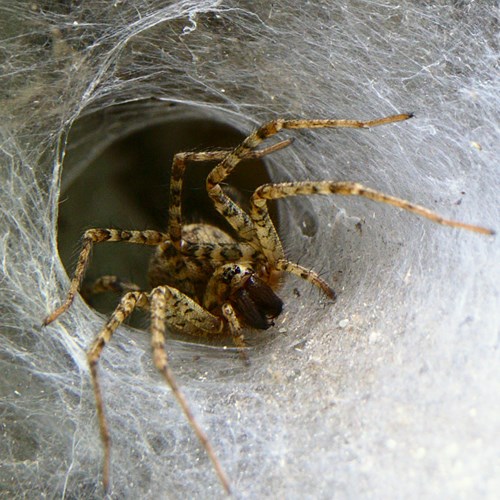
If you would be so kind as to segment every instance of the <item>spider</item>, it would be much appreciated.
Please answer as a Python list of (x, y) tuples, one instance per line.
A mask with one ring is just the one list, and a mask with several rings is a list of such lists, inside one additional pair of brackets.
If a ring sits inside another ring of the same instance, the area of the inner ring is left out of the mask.
[[(64, 303), (44, 319), (45, 326), (54, 321), (70, 307), (81, 287), (93, 245), (104, 242), (124, 242), (157, 247), (149, 266), (150, 292), (113, 276), (103, 276), (92, 287), (92, 292), (117, 291), (124, 293), (113, 313), (92, 344), (87, 354), (95, 396), (99, 426), (104, 450), (103, 483), (106, 492), (109, 488), (110, 456), (111, 445), (98, 372), (98, 362), (105, 346), (111, 339), (114, 332), (136, 308), (149, 310), (151, 321), (151, 340), (154, 364), (163, 376), (206, 452), (225, 491), (230, 493), (230, 483), (207, 436), (198, 424), (169, 367), (165, 345), (166, 327), (192, 334), (217, 335), (229, 334), (240, 353), (245, 345), (244, 328), (264, 330), (272, 326), (274, 320), (282, 311), (283, 303), (276, 293), (285, 273), (297, 276), (317, 287), (331, 299), (335, 299), (335, 292), (317, 273), (287, 259), (280, 239), (267, 211), (267, 200), (303, 195), (353, 195), (392, 205), (427, 218), (436, 223), (486, 234), (495, 234), (492, 230), (447, 219), (426, 208), (374, 190), (354, 182), (308, 181), (265, 184), (257, 188), (251, 197), (249, 209), (245, 212), (223, 189), (222, 184), (241, 161), (250, 158), (259, 158), (291, 145), (290, 138), (261, 149), (255, 149), (265, 140), (286, 129), (343, 128), (368, 128), (408, 120), (413, 114), (399, 114), (369, 121), (323, 119), (273, 120), (255, 130), (234, 149), (200, 152), (183, 152), (175, 155), (172, 167), (167, 232), (147, 230), (95, 229), (85, 231), (75, 271)], [(184, 175), (188, 162), (210, 161), (218, 162), (206, 178), (206, 189), (216, 209), (234, 229), (237, 238), (212, 225), (204, 223), (182, 224), (181, 197)]]

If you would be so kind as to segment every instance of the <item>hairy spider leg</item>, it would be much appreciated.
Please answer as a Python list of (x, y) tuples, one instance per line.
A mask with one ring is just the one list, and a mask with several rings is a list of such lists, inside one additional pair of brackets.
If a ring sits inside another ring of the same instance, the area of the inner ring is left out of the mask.
[[(221, 150), (198, 153), (181, 153), (174, 157), (171, 185), (171, 195), (169, 213), (169, 234), (152, 230), (126, 230), (99, 228), (90, 229), (85, 232), (82, 238), (82, 245), (73, 277), (64, 303), (43, 320), (43, 324), (47, 325), (55, 320), (70, 307), (81, 286), (90, 258), (91, 251), (94, 244), (104, 242), (125, 242), (155, 246), (170, 239), (176, 248), (180, 250), (180, 242), (182, 233), (181, 204), (182, 177), (184, 173), (186, 161), (207, 161), (211, 160), (218, 161), (226, 156), (231, 150)], [(289, 138), (260, 151), (249, 152), (248, 158), (259, 158), (288, 146), (292, 142)]]
[(108, 292), (114, 292), (121, 293), (133, 291), (141, 291), (141, 287), (136, 284), (123, 279), (115, 275), (104, 275), (97, 278), (91, 285), (84, 285), (80, 293), (85, 297), (89, 297), (92, 295)]
[[(237, 317), (236, 313), (232, 305), (228, 301), (222, 305), (222, 312), (224, 316), (228, 323), (231, 336), (236, 347), (240, 349), (246, 347), (244, 336), (242, 332), (242, 328), (240, 322)], [(244, 351), (240, 351), (241, 354)]]
[(69, 290), (66, 296), (65, 302), (44, 319), (43, 325), (48, 325), (56, 319), (70, 307), (76, 295), (80, 289), (90, 258), (92, 248), (96, 243), (109, 242), (124, 242), (154, 246), (156, 246), (161, 242), (168, 240), (168, 235), (164, 233), (152, 230), (139, 231), (135, 230), (106, 229), (102, 228), (95, 228), (85, 231), (82, 240), (82, 245), (73, 277), (71, 281)]
[(372, 189), (355, 182), (311, 181), (291, 182), (276, 184), (266, 184), (257, 188), (251, 198), (251, 206), (250, 215), (254, 223), (258, 237), (261, 243), (263, 252), (267, 259), (276, 261), (276, 267), (283, 270), (299, 276), (317, 286), (328, 294), (322, 281), (319, 281), (314, 273), (287, 261), (280, 256), (273, 242), (275, 231), (274, 227), (270, 227), (270, 220), (267, 208), (267, 200), (277, 199), (301, 195), (333, 195), (360, 196), (376, 202), (386, 203), (426, 218), (436, 223), (444, 225), (467, 230), (484, 234), (494, 234), (493, 230), (445, 218), (424, 207), (410, 202)]
[[(221, 150), (198, 152), (181, 152), (176, 154), (173, 159), (170, 183), (170, 192), (168, 218), (168, 229), (171, 242), (177, 250), (181, 251), (182, 233), (182, 226), (183, 228), (181, 202), (182, 197), (183, 181), (188, 162), (221, 161), (231, 153), (233, 149), (223, 149)], [(253, 235), (246, 236), (248, 231), (252, 230), (252, 223), (247, 214), (232, 200), (224, 194), (223, 198), (230, 218), (238, 221), (234, 227), (238, 232), (242, 239), (253, 239)], [(241, 159), (259, 159), (276, 151), (283, 149), (293, 142), (290, 138), (277, 143), (258, 151), (250, 151)]]
[[(168, 311), (176, 305), (171, 303), (174, 296), (173, 291), (180, 293), (176, 290), (165, 286), (159, 286), (152, 291), (150, 295), (151, 325), (153, 356), (155, 365), (162, 374), (165, 380), (170, 387), (176, 399), (195, 433), (213, 464), (217, 475), (227, 494), (230, 494), (230, 490), (229, 481), (223, 469), (211, 444), (203, 430), (198, 424), (183, 394), (180, 390), (177, 384), (174, 376), (168, 365), (167, 354), (165, 348), (165, 335), (166, 323), (168, 323)], [(202, 308), (195, 302), (191, 301), (193, 306), (197, 306), (200, 314), (205, 315), (207, 323), (218, 321), (222, 330), (222, 321), (209, 313)]]
[[(231, 173), (241, 160), (245, 158), (263, 141), (275, 135), (284, 129), (342, 128), (369, 128), (406, 120), (412, 117), (412, 114), (400, 114), (368, 121), (340, 119), (305, 119), (291, 120), (279, 119), (268, 122), (254, 131), (238, 146), (221, 161), (209, 174), (206, 181), (207, 192), (213, 201), (216, 209), (224, 216), (235, 230), (240, 232), (241, 228), (247, 225), (248, 214), (234, 214), (231, 205), (222, 189), (221, 184)], [(274, 246), (274, 257), (270, 261), (271, 266), (279, 259), (284, 259), (284, 250), (272, 222), (269, 217), (268, 222), (271, 241), (268, 244)], [(247, 236), (253, 246), (258, 248), (260, 243), (254, 231), (247, 231)]]
[[(242, 326), (233, 307), (229, 302), (228, 297), (233, 287), (223, 278), (229, 269), (237, 269), (236, 274), (241, 275), (240, 270), (240, 265), (236, 264), (230, 264), (226, 263), (218, 267), (208, 281), (203, 298), (203, 306), (208, 310), (214, 310), (220, 307), (222, 314), (227, 321), (229, 332), (236, 347), (241, 348), (246, 347)], [(246, 262), (254, 263), (253, 259)]]
[(126, 319), (133, 311), (139, 302), (143, 302), (147, 301), (146, 293), (140, 292), (129, 292), (122, 297), (118, 305), (113, 313), (94, 341), (87, 354), (87, 357), (92, 379), (96, 404), (101, 438), (104, 450), (103, 479), (104, 490), (107, 494), (109, 487), (110, 453), (110, 444), (111, 442), (109, 430), (105, 416), (103, 398), (99, 380), (98, 365), (98, 361), (105, 346), (111, 339), (114, 332)]
[(222, 306), (221, 310), (223, 315), (227, 322), (232, 339), (234, 344), (237, 348), (240, 358), (245, 364), (245, 365), (250, 366), (250, 361), (247, 353), (244, 349), (246, 346), (245, 337), (244, 339), (243, 329), (235, 311), (233, 306), (229, 302), (225, 302)]
[(177, 290), (167, 286), (159, 286), (149, 293), (135, 291), (126, 293), (121, 299), (115, 310), (93, 343), (87, 354), (94, 390), (101, 438), (104, 450), (103, 481), (104, 488), (107, 493), (109, 488), (111, 444), (110, 434), (105, 415), (103, 397), (100, 384), (98, 369), (98, 363), (105, 345), (109, 343), (114, 332), (130, 315), (136, 307), (150, 309), (153, 358), (154, 364), (161, 373), (210, 459), (225, 490), (229, 493), (229, 482), (215, 453), (206, 435), (197, 422), (168, 365), (168, 360), (165, 348), (165, 329), (167, 324), (180, 328), (184, 325), (182, 318), (190, 322), (200, 329), (213, 333), (221, 332), (223, 327), (222, 320), (212, 315), (191, 299)]
[(295, 275), (309, 282), (321, 290), (332, 300), (336, 300), (336, 292), (314, 271), (304, 267), (296, 263), (287, 260), (282, 257), (275, 262), (276, 270), (283, 271)]

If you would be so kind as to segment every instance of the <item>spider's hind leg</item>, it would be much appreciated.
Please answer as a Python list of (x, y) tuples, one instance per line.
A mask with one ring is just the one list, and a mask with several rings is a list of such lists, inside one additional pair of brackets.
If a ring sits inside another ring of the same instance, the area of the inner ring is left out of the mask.
[(124, 280), (117, 276), (113, 275), (105, 275), (98, 278), (92, 283), (88, 285), (86, 284), (82, 287), (81, 294), (86, 300), (90, 300), (91, 296), (107, 292), (124, 293), (134, 291), (140, 291), (141, 289), (137, 284)]
[(277, 134), (284, 129), (305, 129), (328, 128), (362, 128), (366, 129), (406, 120), (414, 116), (408, 113), (404, 113), (367, 121), (344, 119), (278, 119), (268, 122), (252, 132), (241, 144), (223, 158), (216, 166), (209, 175), (207, 179), (207, 191), (215, 197), (220, 190), (216, 188), (224, 179), (228, 177), (237, 165), (244, 159), (248, 157), (265, 140)]
[(302, 181), (263, 185), (256, 189), (251, 200), (252, 208), (251, 215), (256, 227), (258, 234), (264, 235), (269, 217), (266, 205), (267, 200), (302, 195), (312, 195), (317, 194), (326, 195), (360, 196), (376, 202), (388, 204), (402, 209), (428, 219), (435, 223), (443, 225), (485, 234), (494, 234), (493, 230), (479, 226), (469, 224), (446, 218), (423, 206), (412, 203), (404, 199), (395, 197), (354, 182), (318, 181)]

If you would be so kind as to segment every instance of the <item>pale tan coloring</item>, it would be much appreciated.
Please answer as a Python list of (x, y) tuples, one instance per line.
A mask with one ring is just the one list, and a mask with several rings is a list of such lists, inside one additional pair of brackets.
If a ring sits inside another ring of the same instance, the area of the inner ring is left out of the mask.
[[(142, 291), (135, 285), (113, 276), (101, 277), (92, 287), (93, 292), (114, 291), (125, 292), (114, 312), (89, 349), (88, 358), (95, 394), (100, 431), (104, 448), (103, 482), (105, 490), (109, 489), (110, 463), (110, 435), (105, 416), (97, 366), (104, 347), (111, 339), (113, 333), (136, 308), (149, 310), (151, 320), (151, 339), (154, 363), (169, 386), (210, 459), (226, 492), (230, 493), (230, 483), (210, 442), (193, 415), (169, 367), (165, 344), (166, 326), (191, 334), (230, 335), (238, 348), (245, 347), (244, 328), (268, 329), (281, 312), (282, 302), (276, 293), (286, 272), (311, 282), (333, 300), (336, 294), (317, 273), (286, 259), (280, 238), (267, 211), (267, 200), (302, 195), (353, 195), (392, 205), (414, 213), (437, 223), (484, 234), (493, 234), (492, 230), (443, 218), (429, 209), (352, 182), (320, 181), (306, 181), (265, 184), (256, 189), (250, 200), (250, 209), (246, 212), (224, 192), (223, 183), (241, 161), (250, 158), (259, 158), (290, 145), (290, 138), (263, 149), (255, 150), (261, 143), (284, 129), (341, 128), (368, 128), (408, 120), (411, 114), (401, 114), (369, 121), (343, 120), (274, 120), (255, 130), (236, 148), (229, 150), (176, 154), (172, 168), (167, 232), (148, 230), (91, 229), (84, 232), (82, 247), (65, 302), (45, 319), (44, 324), (50, 324), (69, 308), (80, 289), (93, 245), (104, 242), (126, 242), (157, 247), (149, 268), (150, 291)], [(206, 189), (217, 211), (222, 214), (237, 234), (236, 238), (209, 224), (183, 224), (181, 209), (182, 185), (187, 162), (218, 161), (206, 180)]]

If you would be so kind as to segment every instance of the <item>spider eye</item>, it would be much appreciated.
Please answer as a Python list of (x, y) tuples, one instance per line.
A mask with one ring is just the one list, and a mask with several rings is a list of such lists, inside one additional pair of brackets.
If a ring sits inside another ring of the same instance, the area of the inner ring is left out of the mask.
[(229, 284), (232, 280), (235, 275), (240, 274), (241, 270), (239, 266), (235, 265), (234, 265), (224, 270), (222, 277), (222, 281), (227, 284)]

